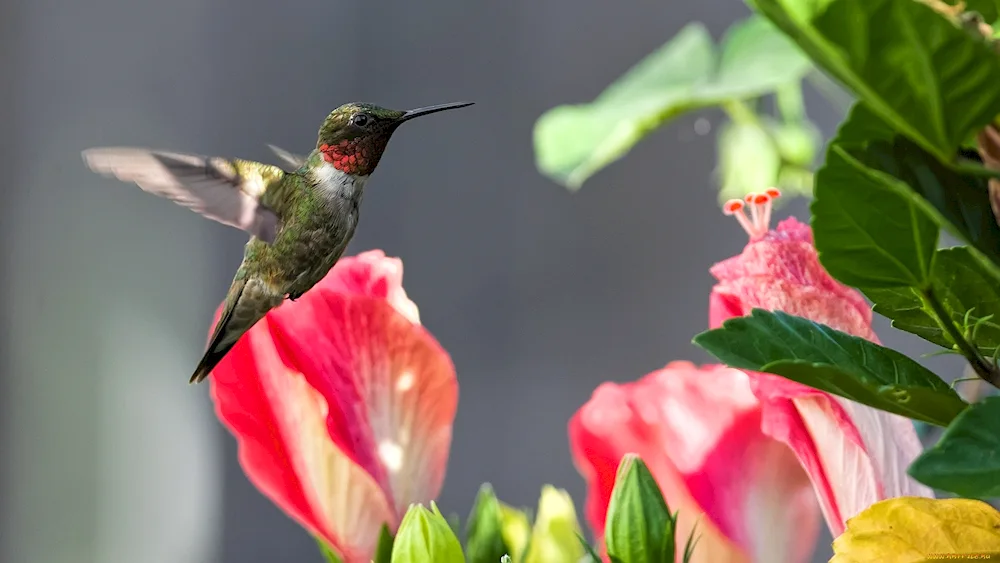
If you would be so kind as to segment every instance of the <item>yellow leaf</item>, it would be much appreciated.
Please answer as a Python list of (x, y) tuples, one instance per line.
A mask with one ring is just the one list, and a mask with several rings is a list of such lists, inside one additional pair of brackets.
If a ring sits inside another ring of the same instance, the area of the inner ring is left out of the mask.
[(988, 554), (1000, 555), (1000, 512), (984, 502), (968, 499), (931, 499), (920, 497), (899, 497), (875, 503), (856, 516), (848, 520), (845, 532), (833, 542), (834, 555), (829, 563), (917, 563), (939, 559), (944, 560), (946, 556), (965, 555), (964, 559), (987, 559)]

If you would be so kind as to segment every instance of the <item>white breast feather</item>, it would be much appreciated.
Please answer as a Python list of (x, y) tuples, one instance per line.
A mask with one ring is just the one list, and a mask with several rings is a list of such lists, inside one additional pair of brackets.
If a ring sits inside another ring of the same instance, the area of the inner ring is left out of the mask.
[(329, 163), (323, 162), (320, 166), (313, 169), (312, 173), (319, 188), (331, 196), (345, 197), (350, 198), (359, 190), (363, 187), (369, 176), (353, 176), (338, 169)]

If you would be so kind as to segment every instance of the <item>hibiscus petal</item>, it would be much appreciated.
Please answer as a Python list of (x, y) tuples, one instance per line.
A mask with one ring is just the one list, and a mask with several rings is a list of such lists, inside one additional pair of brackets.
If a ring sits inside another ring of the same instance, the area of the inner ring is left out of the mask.
[(384, 300), (369, 297), (349, 296), (323, 291), (307, 301), (304, 296), (300, 307), (283, 307), (271, 316), (272, 335), (283, 355), (301, 370), (309, 384), (329, 403), (328, 429), (332, 442), (379, 483), (398, 516), (388, 523), (394, 529), (410, 503), (427, 503), (436, 497), (444, 478), (458, 398), (458, 389), (454, 368), (448, 355), (427, 331), (411, 322)]
[(287, 301), (252, 328), (216, 368), (210, 380), (218, 415), (238, 440), (241, 463), (249, 478), (262, 492), (310, 532), (325, 539), (343, 556), (345, 563), (367, 562), (373, 554), (383, 522), (395, 530), (410, 502), (427, 503), (438, 494), (443, 480), (457, 401), (457, 383), (451, 359), (430, 334), (419, 325), (417, 311), (401, 286), (402, 264), (377, 250), (341, 260), (323, 281), (296, 302)]
[(322, 290), (350, 295), (363, 295), (385, 299), (410, 321), (416, 324), (420, 323), (418, 306), (409, 299), (402, 284), (403, 264), (399, 258), (388, 258), (382, 250), (375, 249), (363, 252), (353, 256), (342, 257), (331, 270), (329, 274), (316, 286)]
[(620, 385), (608, 383), (596, 389), (591, 399), (570, 421), (571, 448), (577, 467), (589, 484), (586, 514), (598, 538), (603, 534), (605, 517), (618, 463), (625, 453), (634, 452), (644, 459), (657, 480), (672, 511), (679, 510), (678, 537), (682, 546), (696, 521), (700, 538), (693, 560), (706, 562), (749, 561), (771, 562), (807, 561), (818, 529), (819, 516), (811, 485), (791, 451), (761, 433), (759, 406), (742, 371), (719, 367), (699, 368), (687, 362), (675, 362), (635, 383)]
[(337, 549), (347, 563), (366, 562), (376, 546), (381, 523), (394, 520), (395, 516), (379, 486), (370, 475), (341, 452), (330, 440), (326, 430), (327, 401), (309, 385), (302, 374), (289, 367), (280, 357), (269, 335), (268, 319), (264, 318), (242, 339), (213, 372), (209, 382), (219, 418), (235, 436), (238, 443), (240, 463), (251, 482), (302, 526)]
[(762, 403), (764, 432), (775, 439), (785, 443), (794, 451), (809, 475), (820, 501), (824, 516), (834, 536), (838, 536), (844, 531), (844, 522), (878, 500), (898, 496), (933, 496), (933, 492), (906, 475), (906, 468), (922, 450), (912, 424), (904, 418), (867, 407), (770, 374), (750, 373), (753, 389)]
[(717, 328), (727, 318), (747, 315), (754, 308), (778, 311), (807, 318), (845, 332), (878, 342), (871, 328), (872, 312), (859, 292), (834, 280), (820, 264), (809, 227), (790, 217), (762, 237), (749, 242), (741, 254), (718, 263), (709, 270), (719, 281), (713, 288), (710, 303), (710, 328)]

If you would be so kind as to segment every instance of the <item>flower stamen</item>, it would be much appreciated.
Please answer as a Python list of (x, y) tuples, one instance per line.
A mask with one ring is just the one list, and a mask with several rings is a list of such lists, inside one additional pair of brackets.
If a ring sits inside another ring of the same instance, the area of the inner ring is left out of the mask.
[(728, 216), (733, 214), (745, 231), (752, 236), (754, 228), (744, 211), (745, 203), (741, 200), (735, 199), (731, 199), (724, 204), (723, 209), (723, 213)]
[[(763, 193), (754, 192), (747, 194), (743, 200), (736, 199), (728, 200), (723, 207), (723, 213), (728, 216), (733, 214), (752, 240), (762, 237), (769, 231), (773, 204), (774, 200), (781, 196), (781, 192), (776, 188), (770, 188)], [(751, 210), (749, 219), (744, 210), (747, 206)]]

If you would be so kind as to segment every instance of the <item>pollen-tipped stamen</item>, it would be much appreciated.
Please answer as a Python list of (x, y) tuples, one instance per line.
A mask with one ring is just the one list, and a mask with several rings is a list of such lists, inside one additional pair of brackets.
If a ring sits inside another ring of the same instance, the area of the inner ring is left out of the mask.
[(781, 191), (778, 189), (773, 187), (767, 189), (764, 193), (769, 197), (764, 207), (762, 221), (763, 232), (767, 232), (770, 227), (770, 222), (773, 206), (773, 202), (781, 196)]
[[(733, 199), (726, 202), (723, 207), (724, 215), (735, 215), (740, 224), (748, 234), (752, 240), (762, 237), (769, 231), (772, 209), (774, 200), (781, 196), (781, 192), (776, 188), (770, 188), (763, 193), (754, 192), (747, 194), (743, 200)], [(744, 210), (748, 205), (750, 209), (750, 217), (748, 218)]]
[(760, 220), (758, 207), (755, 202), (757, 195), (754, 191), (744, 196), (744, 200), (750, 210), (751, 223), (756, 231), (758, 229)]
[(754, 228), (750, 221), (742, 209), (746, 206), (743, 201), (738, 199), (730, 199), (723, 206), (723, 213), (728, 216), (734, 216), (743, 229), (752, 237), (754, 236)]

